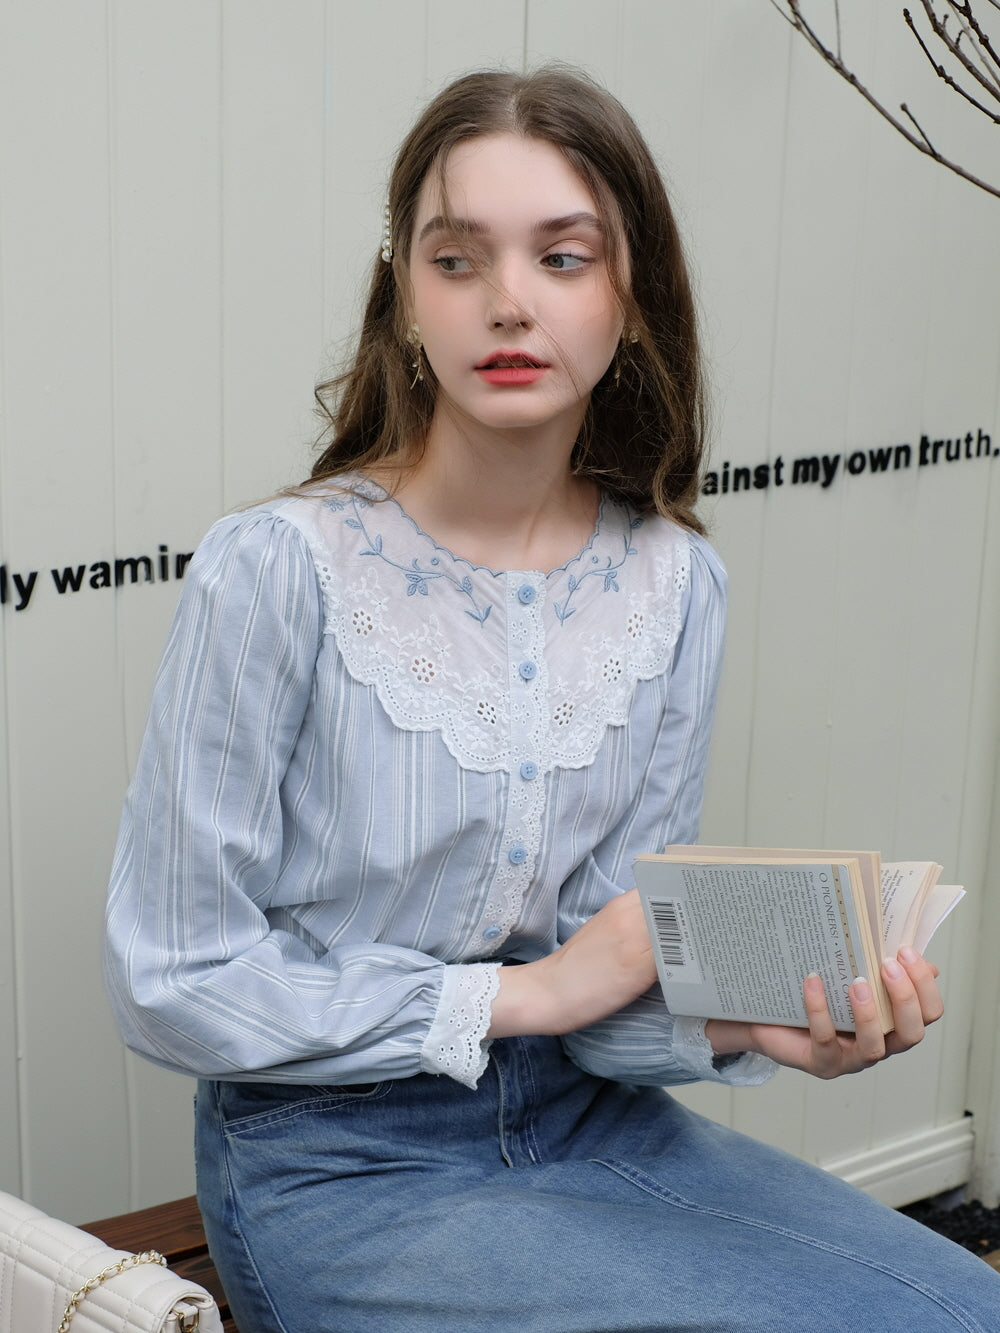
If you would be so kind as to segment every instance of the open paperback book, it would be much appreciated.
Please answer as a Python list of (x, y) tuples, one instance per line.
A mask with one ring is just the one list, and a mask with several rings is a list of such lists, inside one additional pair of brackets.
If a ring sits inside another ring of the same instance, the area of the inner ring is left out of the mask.
[(965, 893), (960, 887), (938, 885), (941, 866), (927, 862), (882, 863), (878, 852), (833, 851), (676, 845), (636, 859), (634, 867), (666, 1004), (673, 1014), (806, 1026), (801, 982), (812, 972), (822, 977), (835, 1026), (842, 1031), (855, 1030), (847, 990), (858, 975), (869, 979), (885, 1033), (893, 1027), (892, 1009), (880, 977), (880, 962), (908, 943), (922, 953), (935, 930)]

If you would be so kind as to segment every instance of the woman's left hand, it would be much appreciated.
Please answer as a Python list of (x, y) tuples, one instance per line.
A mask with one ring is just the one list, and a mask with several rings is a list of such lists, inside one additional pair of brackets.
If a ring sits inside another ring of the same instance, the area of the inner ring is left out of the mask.
[(942, 1016), (943, 1005), (937, 983), (938, 969), (910, 948), (903, 947), (895, 960), (884, 961), (880, 973), (893, 1008), (894, 1031), (883, 1035), (870, 985), (864, 979), (853, 982), (849, 994), (857, 1031), (853, 1035), (840, 1033), (834, 1028), (821, 979), (817, 976), (807, 977), (802, 987), (809, 1028), (800, 1028), (712, 1019), (706, 1023), (706, 1035), (717, 1055), (741, 1051), (756, 1051), (783, 1065), (803, 1070), (825, 1080), (868, 1068), (891, 1055), (910, 1049), (922, 1040), (927, 1026)]

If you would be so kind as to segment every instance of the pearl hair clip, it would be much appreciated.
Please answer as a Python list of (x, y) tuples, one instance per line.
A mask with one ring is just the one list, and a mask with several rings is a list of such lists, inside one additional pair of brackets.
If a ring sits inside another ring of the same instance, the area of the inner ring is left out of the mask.
[(392, 233), (392, 220), (390, 207), (387, 202), (383, 211), (383, 224), (381, 254), (382, 260), (388, 263), (392, 261), (393, 256)]

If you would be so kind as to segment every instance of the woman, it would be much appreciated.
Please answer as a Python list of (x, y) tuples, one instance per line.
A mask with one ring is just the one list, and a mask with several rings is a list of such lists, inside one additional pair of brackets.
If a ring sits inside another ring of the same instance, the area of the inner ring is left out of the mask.
[(867, 982), (852, 987), (857, 1037), (837, 1036), (815, 980), (805, 982), (808, 1031), (671, 1018), (655, 991), (655, 967), (629, 869), (636, 853), (695, 838), (722, 635), (724, 575), (692, 515), (702, 450), (702, 400), (692, 297), (670, 208), (645, 144), (619, 103), (579, 76), (551, 69), (534, 75), (478, 74), (459, 80), (434, 100), (403, 145), (391, 180), (384, 237), (353, 368), (323, 390), (332, 437), (306, 486), (215, 526), (189, 568), (123, 822), (109, 910), (108, 977), (129, 1045), (166, 1066), (197, 1074), (198, 1190), (213, 1253), (243, 1333), (260, 1331), (914, 1328), (983, 1330), (998, 1289), (986, 1266), (825, 1176), (686, 1112), (660, 1086), (702, 1078), (759, 1083), (778, 1061), (832, 1078), (914, 1045), (942, 1010), (933, 968), (912, 953), (884, 967), (897, 1028), (883, 1040)]

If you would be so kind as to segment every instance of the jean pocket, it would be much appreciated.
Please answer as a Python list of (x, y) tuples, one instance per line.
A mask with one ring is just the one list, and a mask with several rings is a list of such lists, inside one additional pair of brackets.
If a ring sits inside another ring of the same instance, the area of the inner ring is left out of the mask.
[(235, 1082), (221, 1081), (216, 1084), (219, 1120), (226, 1135), (239, 1134), (273, 1125), (298, 1116), (334, 1111), (372, 1102), (388, 1095), (393, 1085), (392, 1079), (379, 1082), (348, 1085), (305, 1085), (262, 1082)]

